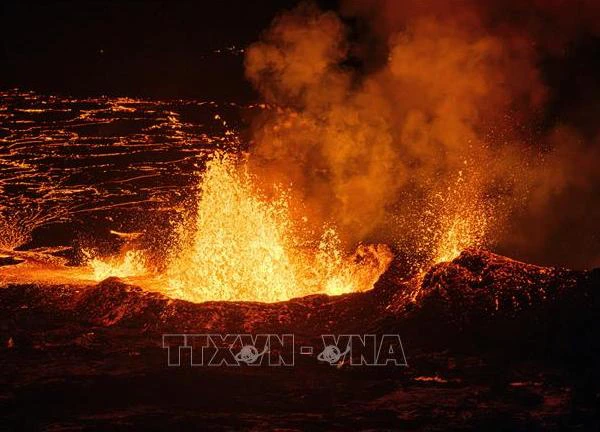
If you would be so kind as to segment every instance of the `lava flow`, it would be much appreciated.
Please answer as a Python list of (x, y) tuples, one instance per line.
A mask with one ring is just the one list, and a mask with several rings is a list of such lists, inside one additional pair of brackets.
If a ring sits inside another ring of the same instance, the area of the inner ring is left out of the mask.
[[(273, 181), (264, 170), (254, 170), (249, 158), (257, 154), (241, 152), (234, 115), (220, 107), (200, 102), (173, 103), (127, 99), (61, 99), (29, 93), (9, 92), (4, 95), (3, 116), (10, 134), (2, 140), (9, 144), (0, 159), (7, 169), (1, 183), (3, 190), (0, 212), (2, 265), (0, 277), (4, 283), (61, 283), (92, 284), (113, 276), (168, 296), (198, 302), (212, 300), (275, 302), (318, 293), (333, 295), (370, 290), (388, 266), (394, 251), (403, 250), (390, 239), (347, 241), (347, 234), (336, 223), (314, 215), (314, 196), (304, 203), (297, 184)], [(476, 188), (460, 172), (456, 183), (431, 195), (426, 210), (412, 218), (410, 229), (415, 233), (410, 246), (419, 255), (410, 266), (421, 274), (434, 262), (451, 260), (468, 246), (481, 246), (489, 215), (482, 211)], [(195, 122), (180, 119), (185, 114), (211, 123), (211, 135), (201, 134)], [(140, 154), (140, 162), (132, 161), (129, 148)], [(57, 237), (63, 228), (75, 241)], [(106, 178), (107, 159), (112, 165), (110, 176)], [(119, 143), (109, 145), (107, 136)], [(416, 207), (415, 202), (405, 202), (405, 206)], [(373, 196), (365, 195), (364, 201), (369, 202)], [(114, 125), (127, 125), (123, 131)], [(64, 139), (70, 143), (65, 150)]]

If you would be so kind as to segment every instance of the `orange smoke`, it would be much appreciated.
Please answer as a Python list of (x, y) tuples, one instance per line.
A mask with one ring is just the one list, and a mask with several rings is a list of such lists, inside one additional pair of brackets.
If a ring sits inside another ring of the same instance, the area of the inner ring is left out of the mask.
[[(423, 264), (452, 257), (456, 251), (471, 245), (511, 240), (510, 215), (528, 208), (530, 194), (556, 190), (546, 171), (549, 166), (570, 163), (557, 160), (560, 153), (543, 137), (541, 146), (532, 146), (532, 127), (539, 122), (549, 95), (539, 67), (540, 47), (533, 42), (547, 33), (529, 26), (535, 12), (510, 1), (508, 7), (522, 14), (524, 22), (506, 22), (501, 4), (472, 2), (408, 1), (344, 1), (341, 12), (363, 24), (357, 37), (339, 16), (306, 3), (279, 16), (259, 41), (246, 50), (246, 75), (267, 102), (276, 107), (254, 121), (250, 163), (258, 178), (294, 185), (294, 195), (307, 206), (317, 224), (333, 220), (345, 246), (368, 240), (387, 243)], [(547, 9), (542, 1), (529, 9), (543, 9), (550, 20), (557, 18), (556, 9), (565, 8), (563, 3)], [(434, 246), (445, 238), (446, 246)], [(454, 253), (439, 253), (440, 247)]]

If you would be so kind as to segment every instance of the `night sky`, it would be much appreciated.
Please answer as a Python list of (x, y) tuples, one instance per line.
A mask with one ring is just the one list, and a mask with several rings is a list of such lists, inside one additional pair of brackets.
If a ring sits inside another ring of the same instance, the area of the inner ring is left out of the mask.
[[(242, 52), (226, 48), (242, 49), (256, 41), (277, 14), (298, 4), (301, 0), (239, 1), (234, 0), (204, 1), (72, 1), (38, 2), (19, 0), (5, 0), (2, 4), (0, 88), (16, 87), (47, 93), (74, 95), (99, 95), (159, 97), (183, 97), (242, 101), (257, 97), (244, 77)], [(589, 111), (572, 114), (583, 99), (595, 99), (600, 91), (596, 74), (600, 60), (600, 43), (595, 36), (576, 41), (563, 60), (556, 63), (542, 61), (545, 80), (555, 95), (554, 107), (549, 114), (553, 119), (566, 114), (588, 117)], [(338, 1), (322, 0), (316, 3), (323, 9), (338, 9)]]
[(243, 48), (257, 39), (277, 13), (296, 4), (296, 0), (264, 1), (193, 1), (188, 2), (160, 1), (89, 2), (83, 1), (35, 2), (8, 0), (2, 3), (2, 63), (0, 83), (2, 88), (17, 87), (48, 93), (80, 95), (96, 95), (100, 94), (157, 97), (191, 97), (241, 100), (253, 97), (252, 89), (243, 77), (243, 55), (238, 52), (223, 50), (228, 47)]

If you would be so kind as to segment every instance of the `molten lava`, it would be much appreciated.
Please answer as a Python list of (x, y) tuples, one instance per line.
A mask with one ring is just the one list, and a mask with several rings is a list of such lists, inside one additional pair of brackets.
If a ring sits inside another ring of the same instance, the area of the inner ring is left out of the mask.
[(452, 186), (448, 187), (446, 193), (438, 196), (437, 209), (434, 213), (438, 227), (432, 236), (432, 242), (433, 258), (429, 264), (451, 261), (459, 256), (461, 252), (470, 247), (481, 247), (485, 245), (490, 222), (493, 218), (494, 211), (490, 204), (486, 204), (479, 196), (480, 187), (476, 180), (466, 182), (462, 171), (460, 171), (456, 180)]
[[(125, 99), (67, 99), (5, 92), (0, 117), (7, 120), (6, 154), (0, 155), (3, 172), (0, 208), (0, 252), (6, 265), (0, 267), (0, 282), (91, 283), (115, 276), (147, 289), (194, 301), (223, 300), (277, 301), (316, 293), (339, 294), (371, 289), (392, 258), (387, 246), (360, 244), (370, 239), (366, 225), (380, 224), (375, 239), (392, 245), (406, 261), (406, 274), (425, 271), (432, 263), (451, 260), (467, 247), (487, 244), (483, 238), (491, 215), (480, 202), (484, 189), (477, 179), (477, 161), (461, 161), (459, 171), (447, 171), (426, 187), (417, 187), (418, 194), (404, 193), (388, 209), (380, 206), (381, 196), (390, 186), (372, 179), (389, 168), (389, 151), (379, 148), (368, 152), (374, 158), (365, 165), (366, 154), (341, 151), (341, 141), (354, 150), (368, 148), (361, 134), (329, 134), (326, 156), (341, 162), (330, 166), (318, 158), (307, 158), (299, 171), (295, 160), (274, 161), (279, 169), (296, 173), (288, 179), (268, 169), (281, 148), (265, 148), (267, 158), (250, 145), (250, 158), (238, 156), (241, 139), (234, 126), (213, 110), (223, 108), (213, 103), (195, 102), (179, 107), (166, 102)], [(284, 123), (289, 134), (273, 137), (293, 155), (315, 142)], [(63, 243), (51, 234), (75, 227), (84, 227), (76, 236), (82, 254), (72, 253), (73, 245)], [(205, 161), (207, 148), (230, 149), (231, 155), (216, 154), (207, 164), (199, 183), (193, 172), (200, 158)], [(202, 126), (182, 121), (178, 110), (191, 109), (205, 121)], [(357, 118), (352, 123), (357, 131), (378, 126)], [(105, 256), (106, 250), (125, 243), (118, 255)], [(181, 212), (181, 197), (190, 197), (186, 212)], [(166, 223), (174, 214), (182, 216), (173, 226)], [(143, 164), (131, 165), (132, 150)], [(98, 243), (101, 234), (110, 233), (109, 242)], [(86, 266), (72, 266), (83, 254)], [(326, 184), (341, 175), (342, 184)], [(368, 167), (368, 178), (362, 178), (363, 167)], [(128, 129), (142, 131), (142, 135), (131, 134)], [(114, 123), (127, 125), (123, 132)], [(104, 170), (111, 165), (110, 175)]]
[[(170, 296), (193, 301), (222, 300), (236, 300), (272, 302), (318, 293), (334, 295), (369, 290), (391, 262), (392, 254), (385, 245), (359, 245), (353, 254), (345, 253), (334, 227), (325, 227), (318, 244), (314, 245), (303, 234), (302, 223), (296, 223), (290, 216), (288, 205), (288, 194), (282, 189), (274, 199), (267, 199), (258, 189), (244, 162), (240, 163), (232, 156), (217, 153), (208, 163), (200, 185), (196, 212), (178, 228), (179, 239), (166, 258), (166, 270), (153, 278), (152, 285)], [(131, 277), (147, 274), (142, 253), (130, 250), (119, 259), (91, 259), (89, 263), (98, 281), (110, 276)]]
[(87, 251), (84, 251), (88, 258), (88, 264), (93, 270), (93, 276), (95, 280), (100, 281), (110, 277), (128, 278), (129, 277), (143, 276), (148, 272), (146, 266), (144, 256), (142, 252), (134, 250), (129, 250), (119, 257), (112, 257), (105, 259), (100, 259), (96, 257), (92, 257)]

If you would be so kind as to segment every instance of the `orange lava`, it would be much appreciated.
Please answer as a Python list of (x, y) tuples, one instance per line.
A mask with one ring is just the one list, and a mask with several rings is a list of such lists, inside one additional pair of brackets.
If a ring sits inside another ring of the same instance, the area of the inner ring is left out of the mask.
[[(276, 198), (268, 199), (260, 193), (247, 169), (245, 162), (228, 155), (217, 153), (208, 163), (200, 186), (196, 212), (178, 228), (179, 240), (166, 259), (166, 270), (152, 278), (152, 285), (169, 296), (193, 301), (232, 300), (274, 302), (311, 294), (322, 293), (332, 295), (369, 290), (387, 268), (393, 257), (390, 251), (385, 245), (359, 245), (353, 254), (344, 253), (334, 227), (325, 227), (317, 245), (311, 245), (303, 236), (301, 223), (291, 220), (288, 208), (288, 196), (283, 189)], [(145, 266), (142, 252), (130, 250), (118, 258), (103, 259), (93, 258), (88, 263), (98, 281), (110, 276), (137, 277), (151, 273)]]

